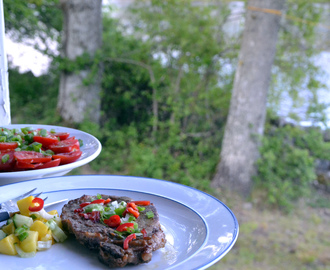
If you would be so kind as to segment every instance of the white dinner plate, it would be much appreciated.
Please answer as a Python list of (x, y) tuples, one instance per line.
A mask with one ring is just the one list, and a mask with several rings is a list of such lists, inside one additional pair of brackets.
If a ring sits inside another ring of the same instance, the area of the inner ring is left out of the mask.
[[(124, 176), (96, 175), (75, 175), (24, 181), (7, 185), (0, 187), (0, 203), (36, 187), (36, 192), (42, 192), (48, 197), (47, 201), (51, 202), (62, 199), (76, 199), (84, 194), (89, 195), (106, 194), (111, 195), (128, 196), (135, 200), (150, 200), (157, 208), (160, 218), (160, 222), (165, 233), (167, 242), (165, 248), (155, 251), (151, 262), (135, 266), (128, 266), (127, 269), (135, 270), (150, 269), (206, 269), (221, 259), (233, 246), (238, 236), (239, 226), (236, 217), (225, 204), (208, 194), (187, 186), (167, 181), (147, 178)], [(73, 238), (69, 237), (67, 241), (53, 245), (50, 250), (37, 252), (36, 257), (24, 259), (14, 256), (0, 255), (0, 269), (48, 270), (97, 269), (110, 269), (98, 261), (97, 254), (90, 251), (76, 242)], [(64, 202), (49, 210), (56, 209), (60, 214)]]
[(0, 186), (11, 183), (18, 182), (24, 180), (36, 179), (41, 178), (65, 175), (73, 169), (79, 167), (88, 163), (95, 159), (100, 153), (102, 148), (101, 144), (98, 139), (91, 135), (85, 132), (70, 128), (57, 126), (47, 125), (21, 124), (12, 124), (14, 125), (0, 126), (10, 129), (20, 129), (26, 127), (30, 127), (34, 129), (45, 129), (49, 131), (53, 129), (57, 132), (69, 132), (71, 136), (75, 136), (77, 139), (81, 139), (83, 142), (83, 146), (81, 147), (82, 155), (78, 160), (72, 163), (50, 168), (31, 170), (22, 171), (16, 172), (0, 172)]

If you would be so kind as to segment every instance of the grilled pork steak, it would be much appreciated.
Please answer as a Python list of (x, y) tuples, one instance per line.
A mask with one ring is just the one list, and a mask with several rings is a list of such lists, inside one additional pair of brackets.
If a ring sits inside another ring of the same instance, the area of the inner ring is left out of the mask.
[[(137, 233), (135, 233), (136, 238), (128, 242), (125, 249), (125, 239), (130, 235), (129, 232), (119, 233), (115, 230), (120, 227), (110, 227), (95, 210), (87, 215), (83, 214), (81, 205), (86, 202), (90, 202), (96, 199), (96, 196), (83, 195), (82, 197), (70, 201), (63, 207), (61, 217), (64, 231), (75, 235), (76, 239), (83, 245), (90, 249), (99, 251), (99, 260), (110, 267), (123, 267), (130, 264), (135, 264), (146, 263), (150, 261), (152, 257), (152, 252), (156, 250), (164, 247), (166, 242), (165, 235), (161, 229), (159, 221), (159, 216), (156, 209), (152, 204), (143, 206), (143, 207), (135, 221), (138, 225)], [(124, 197), (101, 195), (104, 200), (110, 198), (112, 202), (116, 201), (119, 203), (123, 201), (128, 205), (132, 201), (129, 197)], [(132, 216), (127, 210), (125, 215)]]

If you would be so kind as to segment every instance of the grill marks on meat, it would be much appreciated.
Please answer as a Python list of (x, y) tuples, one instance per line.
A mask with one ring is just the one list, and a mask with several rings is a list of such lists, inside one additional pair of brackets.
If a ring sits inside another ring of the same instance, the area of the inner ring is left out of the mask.
[[(74, 235), (79, 243), (90, 249), (99, 251), (99, 260), (110, 267), (123, 267), (130, 264), (135, 264), (146, 263), (150, 261), (152, 257), (152, 252), (156, 250), (164, 247), (166, 242), (165, 235), (161, 228), (159, 221), (159, 216), (156, 209), (153, 205), (145, 206), (145, 211), (138, 217), (136, 221), (141, 229), (145, 229), (147, 233), (147, 237), (138, 237), (129, 243), (129, 248), (125, 250), (123, 248), (124, 239), (120, 238), (114, 231), (113, 229), (100, 223), (94, 223), (93, 221), (82, 218), (78, 213), (74, 213), (75, 209), (80, 208), (80, 204), (84, 202), (92, 201), (92, 196), (84, 195), (82, 197), (70, 201), (63, 207), (61, 217), (64, 230)], [(131, 198), (114, 196), (102, 195), (104, 199), (110, 198), (111, 201), (126, 202), (132, 201)], [(144, 213), (149, 211), (154, 211), (154, 218), (148, 219)]]

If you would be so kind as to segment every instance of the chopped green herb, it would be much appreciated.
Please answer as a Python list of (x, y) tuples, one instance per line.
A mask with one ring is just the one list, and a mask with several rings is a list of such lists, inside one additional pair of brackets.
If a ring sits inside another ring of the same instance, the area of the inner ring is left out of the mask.
[(79, 143), (79, 146), (82, 147), (83, 146), (83, 142), (82, 139), (78, 139)]
[(131, 222), (136, 220), (137, 219), (133, 216), (130, 216), (128, 220), (128, 222)]
[(47, 130), (45, 129), (41, 129), (39, 132), (40, 136), (45, 137), (47, 136)]
[(31, 132), (32, 128), (30, 127), (24, 127), (26, 128), (21, 128), (21, 130), (24, 134), (28, 134), (30, 130)]
[(37, 218), (37, 215), (33, 214), (29, 216), (34, 220), (38, 219)]
[(154, 217), (154, 215), (153, 211), (150, 211), (146, 212), (147, 219), (148, 217), (149, 219)]
[(2, 156), (1, 161), (4, 165), (10, 158), (9, 154), (6, 154)]
[(21, 234), (17, 236), (20, 241), (22, 241), (28, 237), (29, 233), (26, 231)]
[(54, 155), (54, 152), (53, 151), (48, 149), (49, 150), (44, 151), (43, 153), (48, 156), (50, 156)]

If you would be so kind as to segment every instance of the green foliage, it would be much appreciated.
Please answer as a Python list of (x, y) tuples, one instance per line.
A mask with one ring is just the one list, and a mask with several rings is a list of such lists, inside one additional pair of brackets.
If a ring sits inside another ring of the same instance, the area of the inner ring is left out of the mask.
[(170, 136), (166, 142), (155, 147), (148, 138), (141, 140), (137, 130), (134, 126), (129, 126), (120, 130), (113, 130), (109, 127), (98, 130), (90, 123), (86, 123), (78, 128), (80, 128), (97, 136), (101, 141), (103, 148), (97, 163), (92, 163), (92, 168), (98, 171), (107, 172), (113, 174), (121, 174), (148, 177), (169, 180), (206, 190), (208, 189), (209, 182), (217, 162), (218, 151), (208, 147), (208, 142), (199, 142), (195, 147), (191, 153), (186, 144), (189, 139), (179, 138), (176, 136)]
[[(207, 190), (218, 162), (223, 131), (229, 108), (234, 75), (240, 41), (237, 34), (234, 39), (223, 31), (223, 25), (228, 21), (229, 11), (223, 0), (198, 6), (194, 1), (154, 0), (135, 2), (133, 9), (125, 12), (131, 24), (124, 26), (105, 13), (103, 20), (103, 47), (93, 58), (85, 54), (73, 61), (66, 59), (54, 58), (49, 74), (36, 78), (31, 73), (19, 74), (17, 70), (11, 70), (9, 78), (13, 122), (55, 124), (60, 123), (60, 119), (55, 115), (59, 81), (59, 71), (72, 72), (86, 68), (95, 68), (102, 60), (104, 71), (101, 96), (102, 108), (102, 125), (86, 122), (77, 127), (99, 138), (103, 147), (100, 156), (91, 163), (92, 168), (103, 173), (132, 175), (165, 179)], [(269, 204), (290, 209), (294, 200), (309, 193), (309, 184), (315, 178), (314, 158), (329, 159), (329, 145), (323, 142), (319, 131), (314, 129), (306, 131), (287, 126), (273, 130), (267, 126), (262, 148), (256, 184), (266, 190)], [(312, 64), (312, 58), (317, 52), (314, 46), (315, 38), (314, 27), (295, 21), (286, 20), (280, 33), (272, 86), (270, 93), (269, 107), (276, 115), (283, 98), (291, 100), (294, 107), (299, 107), (303, 102), (300, 89), (307, 88), (312, 98), (308, 100), (307, 116), (314, 121), (325, 121), (324, 113), (325, 105), (317, 99), (318, 90), (323, 87), (319, 80), (319, 69)], [(58, 0), (5, 1), (6, 28), (18, 39), (36, 35), (43, 40), (59, 38), (58, 31), (62, 28), (61, 13), (57, 6)], [(316, 22), (321, 12), (305, 1), (288, 1), (288, 15)], [(93, 83), (92, 75), (85, 83)]]
[[(237, 48), (228, 45), (222, 35), (222, 31), (219, 26), (219, 20), (225, 20), (229, 11), (219, 8), (217, 17), (213, 15), (214, 7), (195, 7), (192, 3), (186, 4), (175, 1), (153, 1), (149, 7), (139, 2), (131, 17), (133, 26), (137, 27), (134, 31), (134, 35), (129, 35), (130, 31), (113, 19), (105, 15), (103, 19), (104, 27), (102, 55), (104, 74), (102, 86), (102, 126), (96, 133), (104, 148), (97, 161), (92, 164), (93, 168), (114, 174), (123, 174), (165, 179), (201, 188), (207, 189), (218, 160), (223, 125), (228, 111), (233, 72), (222, 72), (225, 68), (225, 63), (230, 63), (234, 52), (237, 53)], [(160, 16), (155, 16), (154, 10), (162, 10)], [(79, 128), (90, 128), (90, 124), (86, 123)], [(139, 29), (139, 25), (146, 26)]]
[(270, 205), (277, 206), (285, 210), (289, 210), (293, 207), (293, 203), (301, 197), (310, 195), (311, 189), (311, 184), (316, 178), (314, 164), (315, 158), (330, 159), (330, 144), (324, 142), (321, 131), (317, 129), (304, 130), (298, 127), (288, 125), (278, 128), (272, 127), (268, 129), (260, 150), (261, 156), (258, 162), (258, 174), (255, 181), (258, 187), (262, 187), (267, 193), (266, 199)]
[(285, 115), (299, 122), (303, 120), (312, 122), (313, 124), (321, 122), (326, 125), (326, 118), (325, 109), (328, 105), (319, 99), (319, 91), (327, 88), (322, 82), (325, 73), (315, 63), (315, 59), (321, 51), (318, 45), (317, 25), (320, 21), (323, 12), (322, 5), (317, 5), (311, 1), (288, 1), (287, 8), (286, 19), (279, 32), (279, 36), (277, 46), (277, 52), (273, 67), (273, 76), (269, 94), (269, 103), (268, 107), (277, 112), (284, 109), (289, 111)]
[[(36, 0), (20, 1), (4, 0), (3, 2), (6, 32), (13, 40), (23, 42), (29, 42), (37, 40), (39, 42), (32, 42), (36, 49), (48, 55), (54, 56), (54, 51), (50, 48), (54, 47), (54, 42), (59, 42), (60, 38), (60, 32), (62, 29), (62, 24), (63, 18), (62, 13), (59, 7), (59, 0)], [(49, 43), (53, 42), (53, 44)]]
[(56, 110), (58, 86), (59, 83), (58, 76), (46, 75), (35, 77), (32, 72), (21, 73), (16, 69), (10, 69), (9, 72), (10, 97), (12, 120), (13, 123), (25, 123), (32, 124), (30, 123), (49, 124), (59, 121), (58, 116), (56, 116)]

